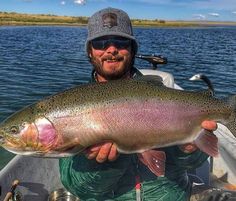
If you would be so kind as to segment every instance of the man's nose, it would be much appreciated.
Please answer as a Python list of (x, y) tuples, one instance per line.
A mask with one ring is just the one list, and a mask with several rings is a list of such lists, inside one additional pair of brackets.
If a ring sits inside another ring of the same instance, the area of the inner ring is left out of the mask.
[(110, 44), (107, 49), (106, 48), (107, 53), (116, 54), (118, 53), (118, 49), (115, 45), (111, 44)]

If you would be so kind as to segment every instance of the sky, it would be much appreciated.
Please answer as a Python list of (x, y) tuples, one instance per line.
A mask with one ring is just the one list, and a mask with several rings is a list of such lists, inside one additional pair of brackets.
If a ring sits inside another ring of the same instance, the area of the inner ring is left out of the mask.
[(130, 18), (147, 19), (177, 20), (200, 20), (223, 21), (232, 21), (236, 22), (236, 0), (0, 0), (0, 11), (5, 12), (13, 12), (35, 14), (47, 14), (67, 16), (86, 16), (88, 17), (98, 10), (108, 7), (120, 8), (127, 12)]

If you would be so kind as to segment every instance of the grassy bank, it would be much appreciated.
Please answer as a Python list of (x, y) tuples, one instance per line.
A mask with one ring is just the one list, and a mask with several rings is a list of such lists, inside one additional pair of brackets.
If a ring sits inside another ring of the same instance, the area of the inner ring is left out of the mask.
[(50, 15), (36, 14), (38, 15), (30, 14), (22, 14), (11, 12), (12, 13), (4, 12), (0, 12), (0, 25), (73, 25), (77, 26), (80, 25), (86, 25), (88, 20), (88, 18), (86, 17), (78, 17), (62, 16)]
[[(48, 15), (38, 14), (23, 14), (12, 12), (0, 12), (0, 26), (7, 25), (61, 25), (76, 26), (80, 26), (87, 25), (88, 19), (88, 17), (80, 16), (81, 17), (65, 16)], [(202, 26), (220, 26), (225, 25), (232, 26), (236, 26), (236, 22), (226, 22), (204, 21), (173, 21), (157, 20), (159, 19), (154, 20), (136, 19), (132, 19), (132, 24), (135, 26), (139, 26), (158, 27), (181, 27)]]

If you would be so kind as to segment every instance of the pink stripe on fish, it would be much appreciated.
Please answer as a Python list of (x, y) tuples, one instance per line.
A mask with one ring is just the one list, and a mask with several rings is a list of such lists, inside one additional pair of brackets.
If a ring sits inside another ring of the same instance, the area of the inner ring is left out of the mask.
[[(96, 112), (100, 112), (101, 117), (105, 118), (108, 124), (112, 123), (117, 125), (117, 129), (122, 129), (122, 126), (129, 127), (133, 129), (134, 128), (133, 124), (137, 125), (137, 130), (141, 130), (150, 128), (151, 129), (157, 129), (166, 130), (166, 129), (170, 130), (171, 127), (184, 129), (186, 122), (190, 124), (192, 120), (197, 120), (196, 116), (201, 116), (200, 110), (194, 106), (187, 106), (184, 104), (180, 104), (171, 102), (163, 101), (150, 100), (148, 101), (128, 101), (125, 103), (121, 103), (113, 104), (113, 106), (105, 107), (101, 108), (101, 110)], [(180, 122), (184, 122), (180, 124)]]
[[(196, 129), (200, 131), (200, 124), (205, 115), (201, 110), (193, 105), (187, 105), (183, 103), (163, 101), (154, 99), (152, 100), (148, 100), (136, 100), (118, 101), (116, 103), (99, 108), (96, 108), (96, 112), (94, 112), (96, 119), (100, 119), (101, 128), (102, 127), (108, 128), (107, 134), (118, 143), (128, 147), (122, 147), (120, 151), (126, 152), (126, 148), (132, 152), (138, 150), (143, 151), (151, 146), (158, 147), (162, 147), (168, 145), (173, 142), (184, 140), (189, 136), (193, 141), (193, 133), (197, 134)], [(140, 150), (142, 146), (144, 150)]]

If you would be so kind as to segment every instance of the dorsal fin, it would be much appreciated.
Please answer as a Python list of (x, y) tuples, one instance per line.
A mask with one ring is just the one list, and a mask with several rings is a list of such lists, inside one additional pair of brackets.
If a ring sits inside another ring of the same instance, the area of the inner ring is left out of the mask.
[(142, 75), (144, 76), (140, 76), (133, 78), (136, 80), (147, 82), (155, 85), (162, 86), (163, 86), (163, 81), (161, 77), (157, 75)]
[(199, 91), (203, 94), (203, 95), (212, 97), (213, 95), (212, 91), (208, 89), (206, 90)]

